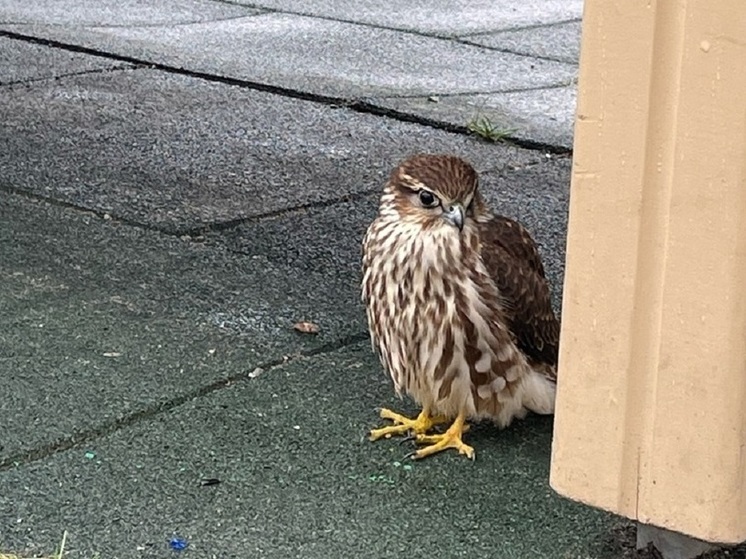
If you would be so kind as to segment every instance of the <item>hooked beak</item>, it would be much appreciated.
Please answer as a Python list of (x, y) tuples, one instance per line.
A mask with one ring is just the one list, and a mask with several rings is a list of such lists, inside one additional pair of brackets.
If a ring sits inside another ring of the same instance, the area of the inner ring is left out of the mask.
[(454, 204), (446, 210), (445, 210), (443, 214), (443, 218), (450, 222), (450, 223), (454, 225), (461, 231), (464, 225), (465, 210), (461, 204)]

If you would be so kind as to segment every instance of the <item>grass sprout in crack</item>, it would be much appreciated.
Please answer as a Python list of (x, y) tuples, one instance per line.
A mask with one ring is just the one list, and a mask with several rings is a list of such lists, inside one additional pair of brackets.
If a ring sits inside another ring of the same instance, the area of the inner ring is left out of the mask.
[(468, 122), (467, 125), (468, 130), (474, 134), (490, 142), (499, 142), (504, 141), (518, 130), (514, 128), (504, 128), (496, 126), (488, 117), (482, 116), (477, 116)]

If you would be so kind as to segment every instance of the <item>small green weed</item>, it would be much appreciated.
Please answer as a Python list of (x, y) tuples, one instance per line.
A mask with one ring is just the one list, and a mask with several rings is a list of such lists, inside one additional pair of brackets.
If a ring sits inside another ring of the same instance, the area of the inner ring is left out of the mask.
[(516, 129), (502, 128), (496, 126), (488, 117), (482, 116), (477, 116), (467, 123), (468, 130), (488, 141), (495, 142), (503, 141), (512, 134), (518, 130)]

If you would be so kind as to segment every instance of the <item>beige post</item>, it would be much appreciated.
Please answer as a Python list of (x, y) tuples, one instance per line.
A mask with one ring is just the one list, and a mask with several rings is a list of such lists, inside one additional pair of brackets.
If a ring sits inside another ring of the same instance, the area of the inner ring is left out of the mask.
[(584, 17), (561, 336), (560, 368), (550, 484), (560, 494), (643, 522), (714, 542), (746, 541), (746, 5), (743, 0), (586, 0)]

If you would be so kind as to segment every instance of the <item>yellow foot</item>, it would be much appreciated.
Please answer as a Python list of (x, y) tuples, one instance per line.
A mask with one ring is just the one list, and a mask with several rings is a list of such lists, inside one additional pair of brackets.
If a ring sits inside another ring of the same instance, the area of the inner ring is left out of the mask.
[(428, 409), (423, 409), (416, 419), (411, 419), (384, 408), (380, 412), (381, 418), (393, 421), (394, 425), (371, 430), (369, 438), (374, 441), (383, 437), (388, 438), (394, 435), (404, 435), (411, 432), (417, 435), (426, 434), (433, 426), (447, 422), (446, 418), (442, 416), (430, 416)]
[(459, 454), (464, 455), (473, 460), (475, 457), (475, 452), (473, 448), (462, 441), (462, 434), (468, 431), (469, 426), (465, 424), (465, 418), (461, 413), (445, 433), (441, 434), (430, 435), (420, 434), (415, 437), (418, 444), (429, 444), (418, 450), (411, 455), (413, 459), (420, 459), (447, 449), (452, 448), (458, 450)]

